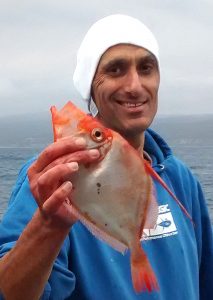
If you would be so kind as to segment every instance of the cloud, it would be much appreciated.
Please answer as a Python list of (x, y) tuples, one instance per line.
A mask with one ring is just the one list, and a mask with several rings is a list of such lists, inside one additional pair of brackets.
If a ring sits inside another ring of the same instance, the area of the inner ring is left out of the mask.
[(108, 0), (105, 5), (98, 0), (89, 1), (65, 0), (58, 1), (54, 0), (35, 0), (27, 1), (5, 0), (1, 2), (0, 19), (0, 36), (1, 40), (0, 57), (0, 103), (1, 107), (0, 116), (25, 112), (48, 110), (51, 104), (61, 105), (69, 99), (74, 99), (81, 107), (86, 108), (72, 85), (72, 75), (76, 59), (75, 54), (85, 33), (91, 24), (100, 18), (112, 13), (126, 13), (141, 19), (153, 30), (160, 44), (161, 68), (160, 113), (182, 113), (181, 108), (191, 113), (208, 112), (213, 113), (212, 87), (213, 47), (212, 35), (213, 27), (212, 13), (213, 3), (209, 0), (198, 1), (190, 0), (183, 1), (175, 0), (166, 0), (162, 1), (156, 0)]

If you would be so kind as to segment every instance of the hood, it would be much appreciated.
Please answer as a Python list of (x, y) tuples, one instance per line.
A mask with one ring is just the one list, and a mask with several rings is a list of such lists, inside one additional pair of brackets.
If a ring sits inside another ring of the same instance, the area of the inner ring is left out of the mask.
[(167, 158), (172, 155), (172, 151), (168, 145), (160, 135), (158, 134), (153, 130), (149, 128), (149, 129), (146, 130), (145, 135), (145, 139), (144, 150), (148, 153), (152, 160), (152, 166), (158, 173), (162, 171), (164, 168), (164, 163)]

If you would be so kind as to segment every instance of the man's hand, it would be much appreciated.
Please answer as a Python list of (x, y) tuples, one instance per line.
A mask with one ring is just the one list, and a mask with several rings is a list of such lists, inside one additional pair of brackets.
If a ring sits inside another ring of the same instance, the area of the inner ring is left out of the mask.
[(72, 210), (70, 204), (71, 199), (70, 198), (72, 187), (71, 179), (73, 173), (78, 171), (78, 164), (84, 164), (92, 162), (98, 159), (100, 155), (99, 151), (95, 149), (91, 150), (86, 150), (86, 141), (82, 138), (67, 137), (62, 139), (57, 142), (50, 145), (43, 151), (29, 169), (28, 174), (31, 190), (37, 202), (41, 212), (45, 219), (53, 225), (55, 223), (60, 226), (70, 227), (76, 220), (72, 213)]
[[(97, 160), (100, 154), (98, 150), (90, 150), (86, 149), (86, 142), (81, 138), (76, 139), (69, 137), (61, 140), (47, 147), (39, 156), (29, 169), (28, 174), (31, 190), (38, 204), (39, 208), (22, 233), (16, 243), (13, 249), (6, 254), (0, 261), (0, 289), (6, 299), (24, 299), (28, 300), (40, 299), (47, 281), (52, 270), (53, 264), (72, 225), (76, 220), (72, 213), (71, 205), (69, 204), (72, 187), (71, 179), (74, 172), (77, 172), (79, 164), (89, 163)], [(30, 257), (27, 264), (25, 260)]]

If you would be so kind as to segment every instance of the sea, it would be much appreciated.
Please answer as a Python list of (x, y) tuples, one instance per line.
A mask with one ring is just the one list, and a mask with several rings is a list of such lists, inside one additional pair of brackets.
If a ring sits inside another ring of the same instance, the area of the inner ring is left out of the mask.
[[(160, 134), (168, 143), (176, 156), (183, 160), (191, 169), (193, 173), (197, 176), (203, 188), (209, 211), (212, 223), (213, 223), (213, 132), (213, 115), (173, 116), (164, 116), (162, 115), (155, 118), (152, 128)], [(50, 116), (48, 111), (40, 114), (32, 114), (4, 117), (0, 117), (0, 222), (6, 208), (13, 187), (15, 183), (20, 169), (23, 164), (32, 157), (36, 155), (44, 149), (53, 139)]]

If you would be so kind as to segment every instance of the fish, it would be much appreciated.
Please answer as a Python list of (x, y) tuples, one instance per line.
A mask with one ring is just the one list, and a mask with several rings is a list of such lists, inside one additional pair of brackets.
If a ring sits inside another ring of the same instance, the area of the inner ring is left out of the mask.
[(141, 244), (140, 240), (144, 229), (152, 229), (156, 225), (158, 214), (158, 206), (152, 177), (159, 181), (179, 205), (186, 215), (191, 219), (191, 217), (176, 197), (170, 190), (160, 177), (138, 151), (134, 148), (117, 132), (105, 127), (99, 120), (85, 113), (78, 108), (69, 100), (61, 110), (57, 110), (56, 106), (51, 106), (53, 133), (55, 142), (67, 136), (82, 137), (86, 140), (86, 149), (98, 149), (100, 153), (100, 157), (96, 162), (88, 164), (80, 164), (78, 172), (75, 173), (70, 180), (73, 186), (71, 197), (71, 205), (73, 214), (86, 226), (91, 233), (101, 240), (107, 243), (116, 250), (124, 254), (129, 250), (130, 254), (131, 275), (133, 287), (136, 293), (146, 291), (150, 292), (159, 290), (159, 285), (155, 273)]

